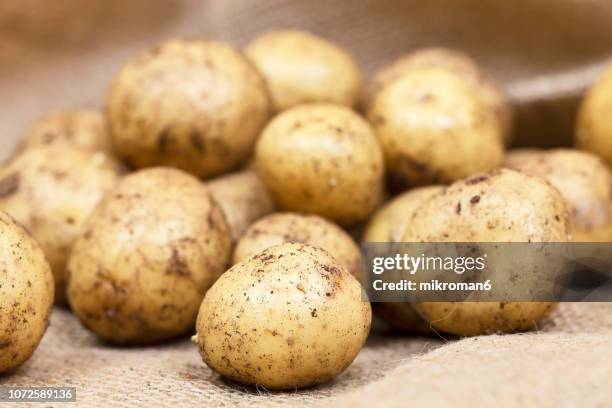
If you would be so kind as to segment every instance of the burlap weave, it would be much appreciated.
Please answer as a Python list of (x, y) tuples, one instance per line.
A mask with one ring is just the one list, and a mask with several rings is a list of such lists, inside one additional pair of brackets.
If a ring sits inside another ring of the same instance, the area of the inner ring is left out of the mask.
[(14, 373), (0, 378), (0, 386), (73, 386), (77, 388), (78, 407), (132, 407), (137, 406), (178, 408), (192, 406), (220, 407), (243, 406), (329, 406), (342, 407), (401, 406), (424, 407), (449, 405), (471, 407), (509, 406), (570, 407), (579, 406), (606, 407), (612, 399), (612, 304), (563, 304), (543, 326), (539, 333), (486, 336), (459, 340), (435, 338), (419, 338), (389, 334), (384, 328), (374, 331), (367, 345), (350, 368), (332, 383), (315, 388), (292, 392), (270, 392), (248, 388), (224, 381), (202, 363), (195, 346), (186, 339), (162, 346), (139, 348), (117, 348), (104, 344), (86, 330), (65, 310), (55, 310), (50, 327), (41, 345), (31, 360)]

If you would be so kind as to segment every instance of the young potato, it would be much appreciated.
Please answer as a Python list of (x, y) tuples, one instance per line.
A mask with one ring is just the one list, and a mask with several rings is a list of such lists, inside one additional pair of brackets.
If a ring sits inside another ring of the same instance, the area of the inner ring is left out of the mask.
[(602, 158), (608, 165), (612, 165), (612, 124), (609, 119), (609, 108), (612, 103), (612, 66), (602, 76), (591, 88), (582, 102), (579, 109), (577, 120), (575, 139), (577, 147), (595, 154)]
[(363, 272), (363, 261), (360, 248), (347, 233), (335, 224), (319, 216), (294, 213), (275, 213), (267, 216), (254, 223), (240, 239), (234, 251), (233, 262), (235, 264), (269, 247), (287, 242), (293, 242), (302, 243), (322, 248), (329, 252), (339, 263), (357, 279), (361, 281)]
[(305, 32), (293, 30), (278, 30), (265, 33), (254, 39), (245, 49), (245, 53), (262, 74), (266, 81), (275, 111), (279, 112), (303, 103), (327, 102), (352, 107), (356, 104), (361, 86), (361, 75), (356, 61), (342, 48), (324, 39)]
[(598, 157), (590, 153), (569, 149), (554, 149), (537, 153), (526, 154), (522, 150), (517, 153), (510, 152), (506, 159), (506, 166), (512, 168), (537, 175), (545, 179), (558, 189), (568, 205), (569, 217), (572, 237), (574, 241), (594, 242), (612, 240), (612, 214), (610, 210), (612, 194), (612, 175), (607, 165)]
[(416, 208), (424, 200), (426, 200), (444, 188), (441, 186), (428, 186), (410, 190), (394, 198), (377, 211), (372, 217), (366, 227), (363, 239), (366, 242), (396, 242), (400, 241), (403, 235), (404, 223), (409, 219)]
[(39, 120), (30, 127), (20, 145), (20, 151), (34, 146), (54, 144), (66, 144), (84, 149), (103, 152), (110, 155), (112, 154), (112, 147), (105, 117), (101, 111), (92, 109), (78, 109), (63, 111), (53, 113)]
[(42, 250), (23, 228), (4, 212), (0, 211), (0, 369), (0, 373), (10, 370), (20, 365), (30, 358), (41, 340), (49, 323), (49, 318), (52, 310), (54, 294), (53, 275)]
[(369, 302), (362, 300), (361, 285), (325, 250), (298, 243), (285, 243), (267, 249), (239, 263), (223, 274), (207, 293), (201, 306), (196, 325), (198, 333), (194, 337), (204, 362), (221, 375), (245, 384), (262, 386), (269, 390), (302, 388), (329, 381), (346, 369), (364, 346), (371, 324), (371, 310)]
[[(397, 242), (402, 240), (405, 225), (421, 202), (426, 201), (435, 194), (442, 190), (443, 186), (429, 186), (414, 189), (397, 196), (374, 214), (366, 228), (363, 241), (368, 242)], [(420, 317), (409, 302), (378, 302), (372, 304), (373, 309), (377, 315), (387, 322), (393, 328), (405, 332), (421, 334), (431, 334), (432, 331), (429, 324)]]
[(18, 154), (0, 168), (0, 210), (6, 211), (27, 229), (42, 247), (51, 266), (55, 280), (55, 299), (58, 304), (65, 305), (66, 265), (73, 244), (83, 230), (85, 222), (103, 196), (115, 186), (123, 171), (118, 162), (101, 152), (89, 151), (65, 144), (51, 144), (31, 147)]
[[(564, 199), (557, 190), (542, 178), (508, 169), (499, 169), (457, 182), (436, 194), (417, 208), (407, 224), (403, 238), (404, 242), (566, 242), (568, 235), (567, 213)], [(452, 334), (468, 336), (497, 332), (511, 332), (531, 329), (554, 307), (555, 303), (533, 302), (423, 302), (414, 304), (415, 309), (432, 327)]]
[(254, 222), (264, 216), (271, 213), (275, 210), (274, 203), (269, 193), (255, 171), (251, 170), (245, 170), (214, 179), (207, 183), (206, 185), (213, 198), (222, 209), (231, 231), (233, 242), (238, 241), (248, 228)]
[(265, 83), (258, 73), (239, 52), (224, 44), (211, 41), (171, 41), (145, 51), (128, 62), (115, 78), (108, 97), (108, 118), (115, 150), (125, 161), (138, 168), (160, 165), (178, 167), (204, 179), (236, 168), (250, 156), (256, 138), (268, 119), (270, 107)]
[(282, 113), (272, 120), (265, 129), (256, 145), (256, 167), (278, 206), (284, 210), (317, 214), (335, 221), (344, 226), (350, 226), (365, 220), (381, 201), (383, 193), (384, 161), (381, 149), (368, 123), (348, 108), (327, 104), (308, 104), (293, 108)]
[(440, 68), (428, 67), (409, 70), (379, 92), (372, 103), (368, 115), (382, 146), (393, 185), (398, 188), (436, 183), (446, 183), (461, 179), (477, 173), (498, 167), (502, 163), (504, 149), (498, 124), (490, 109), (483, 104), (466, 81), (454, 73)]
[(230, 231), (222, 212), (201, 182), (191, 175), (173, 168), (154, 168), (139, 171), (125, 177), (111, 193), (105, 197), (89, 220), (84, 233), (75, 243), (68, 265), (68, 300), (74, 312), (84, 325), (109, 342), (122, 344), (145, 344), (158, 342), (182, 335), (193, 328), (199, 306), (206, 291), (227, 267), (231, 249)]
[(397, 79), (405, 72), (415, 68), (437, 67), (446, 69), (458, 75), (466, 80), (486, 107), (490, 108), (494, 113), (498, 121), (506, 144), (510, 144), (512, 129), (512, 109), (507, 97), (504, 92), (478, 65), (472, 58), (458, 51), (444, 48), (426, 48), (417, 50), (402, 57), (378, 71), (364, 92), (363, 103), (366, 109), (380, 90)]

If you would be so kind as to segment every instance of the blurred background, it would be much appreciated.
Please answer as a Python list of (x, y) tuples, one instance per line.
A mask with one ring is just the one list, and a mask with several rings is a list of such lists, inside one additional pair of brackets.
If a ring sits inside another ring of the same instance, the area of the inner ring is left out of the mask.
[(359, 60), (366, 74), (404, 53), (423, 46), (446, 46), (464, 51), (472, 56), (504, 86), (514, 103), (516, 112), (515, 139), (517, 145), (545, 146), (570, 144), (576, 105), (584, 90), (600, 73), (612, 54), (612, 3), (608, 0), (338, 0), (330, 1), (247, 0), (0, 0), (0, 158), (4, 158), (32, 120), (51, 111), (73, 107), (103, 107), (105, 94), (111, 78), (131, 54), (152, 44), (174, 37), (191, 38), (206, 37), (227, 41), (239, 47), (259, 32), (274, 28), (288, 27), (305, 29), (338, 42), (349, 49)]

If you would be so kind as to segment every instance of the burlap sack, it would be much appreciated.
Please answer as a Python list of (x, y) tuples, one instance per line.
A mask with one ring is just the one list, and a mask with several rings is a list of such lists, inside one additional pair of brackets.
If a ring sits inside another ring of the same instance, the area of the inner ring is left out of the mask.
[[(266, 0), (113, 0), (83, 2), (79, 0), (0, 0), (0, 157), (6, 157), (29, 122), (49, 111), (76, 106), (102, 106), (110, 78), (131, 54), (148, 45), (172, 37), (210, 37), (229, 41), (239, 46), (260, 31), (280, 26), (305, 28), (342, 43), (354, 52), (367, 72), (409, 50), (422, 46), (445, 45), (468, 51), (506, 87), (516, 108), (516, 139), (521, 145), (558, 145), (570, 143), (576, 106), (583, 92), (608, 62), (612, 41), (612, 4), (607, 1), (480, 0), (310, 1)], [(87, 331), (65, 310), (55, 310), (48, 333), (32, 359), (14, 373), (0, 377), (0, 386), (77, 386), (78, 406), (161, 406), (349, 406), (528, 406), (610, 406), (612, 398), (612, 304), (563, 304), (537, 333), (463, 339), (420, 338), (395, 335), (376, 329), (353, 365), (332, 383), (312, 389), (281, 393), (250, 389), (223, 381), (202, 363), (195, 347), (185, 340), (158, 347), (116, 348), (103, 344)]]
[(11, 375), (0, 377), (0, 386), (73, 386), (77, 388), (77, 406), (90, 407), (114, 406), (181, 407), (195, 406), (218, 407), (245, 406), (326, 406), (345, 407), (399, 406), (424, 407), (441, 406), (478, 407), (507, 406), (544, 407), (609, 406), (612, 399), (612, 304), (563, 304), (537, 333), (479, 337), (460, 340), (393, 335), (382, 329), (374, 331), (366, 347), (347, 371), (330, 384), (310, 389), (292, 392), (269, 392), (263, 389), (251, 389), (224, 381), (202, 363), (196, 348), (187, 339), (162, 346), (139, 348), (116, 348), (103, 343), (84, 329), (66, 310), (55, 310), (50, 327), (41, 345), (31, 360)]

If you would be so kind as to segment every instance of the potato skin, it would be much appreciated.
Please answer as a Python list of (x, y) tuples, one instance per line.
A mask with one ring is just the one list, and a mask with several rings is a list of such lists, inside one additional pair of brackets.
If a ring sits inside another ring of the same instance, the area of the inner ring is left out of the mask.
[(568, 206), (570, 227), (573, 240), (591, 242), (612, 240), (612, 214), (610, 210), (612, 195), (612, 175), (605, 162), (593, 154), (572, 149), (554, 149), (545, 151), (526, 153), (522, 150), (517, 153), (510, 152), (506, 158), (506, 166), (540, 176), (557, 188), (565, 200)]
[(275, 213), (267, 216), (254, 223), (240, 239), (234, 251), (233, 262), (235, 264), (269, 247), (283, 243), (290, 242), (302, 243), (324, 249), (330, 254), (350, 273), (360, 282), (363, 274), (363, 260), (360, 248), (347, 233), (334, 223), (318, 216), (295, 213)]
[(404, 224), (411, 217), (413, 212), (423, 200), (427, 200), (434, 194), (442, 190), (444, 187), (436, 185), (418, 188), (407, 191), (394, 198), (377, 211), (372, 217), (368, 223), (364, 234), (363, 241), (368, 242), (397, 242), (402, 240)]
[(438, 68), (415, 68), (404, 73), (377, 94), (368, 113), (368, 117), (382, 146), (392, 184), (397, 188), (451, 182), (498, 167), (502, 162), (504, 149), (498, 124), (490, 109), (483, 104), (465, 80), (450, 71)]
[(247, 160), (251, 153), (256, 138), (269, 118), (269, 100), (263, 80), (258, 73), (239, 52), (224, 44), (211, 41), (170, 41), (148, 50), (129, 61), (115, 78), (108, 96), (108, 116), (112, 139), (117, 154), (136, 168), (164, 165), (180, 168), (202, 178), (207, 178), (232, 170)]
[(602, 158), (608, 165), (612, 165), (612, 124), (609, 119), (610, 105), (612, 102), (612, 66), (602, 76), (588, 91), (579, 108), (576, 124), (575, 140), (577, 147), (595, 154)]
[(280, 114), (271, 121), (265, 129), (256, 145), (256, 165), (259, 173), (280, 209), (290, 211), (318, 214), (345, 226), (353, 225), (366, 219), (380, 202), (383, 194), (384, 162), (382, 151), (368, 123), (357, 114), (345, 107), (327, 104), (309, 104), (295, 107)]
[(87, 150), (103, 152), (109, 155), (113, 154), (111, 142), (105, 115), (101, 111), (93, 109), (76, 109), (64, 111), (55, 112), (35, 122), (26, 133), (20, 145), (19, 150), (23, 150), (34, 146), (56, 144), (66, 144)]
[(490, 108), (494, 113), (499, 123), (502, 135), (506, 144), (511, 143), (512, 133), (512, 121), (513, 115), (511, 106), (505, 93), (478, 65), (474, 60), (467, 55), (452, 49), (438, 48), (433, 47), (420, 49), (401, 57), (395, 61), (379, 70), (368, 85), (363, 94), (363, 104), (366, 109), (380, 90), (397, 79), (405, 72), (412, 69), (434, 67), (446, 69), (458, 75), (468, 82), (484, 105)]
[(205, 363), (221, 375), (245, 384), (262, 386), (269, 390), (302, 388), (329, 381), (348, 367), (364, 345), (371, 326), (371, 310), (369, 302), (362, 300), (360, 284), (325, 250), (298, 243), (285, 243), (265, 250), (239, 263), (223, 274), (206, 295), (199, 312), (195, 340)]
[(16, 368), (30, 358), (41, 340), (49, 323), (49, 318), (52, 310), (54, 294), (53, 275), (42, 250), (26, 231), (9, 216), (0, 210), (0, 369), (0, 373)]
[[(568, 237), (568, 222), (565, 201), (557, 190), (541, 178), (509, 169), (499, 169), (457, 182), (435, 195), (416, 210), (407, 225), (403, 238), (404, 242), (566, 242)], [(535, 302), (423, 302), (414, 304), (415, 309), (432, 327), (452, 334), (466, 336), (498, 332), (512, 332), (530, 329), (554, 307), (555, 303)]]
[(101, 203), (92, 216), (83, 235), (77, 240), (68, 264), (68, 300), (74, 312), (84, 325), (109, 342), (123, 344), (143, 344), (159, 342), (182, 335), (193, 328), (199, 305), (206, 291), (226, 268), (231, 248), (230, 232), (221, 210), (211, 198), (206, 188), (194, 177), (177, 169), (167, 168), (153, 168), (139, 171), (125, 177), (119, 184)]
[(0, 209), (8, 213), (26, 228), (43, 249), (54, 274), (56, 304), (66, 305), (66, 264), (74, 242), (81, 233), (88, 218), (104, 195), (114, 188), (123, 173), (124, 169), (117, 161), (104, 153), (80, 149), (67, 144), (52, 144), (31, 147), (18, 154), (0, 168)]
[(219, 177), (209, 181), (206, 185), (213, 198), (222, 209), (224, 213), (232, 234), (232, 238), (234, 242), (238, 241), (251, 224), (262, 217), (271, 213), (275, 210), (274, 202), (267, 189), (255, 171), (251, 170), (244, 170), (238, 172)]
[(360, 92), (361, 76), (359, 68), (355, 60), (342, 48), (324, 39), (306, 32), (294, 30), (278, 30), (265, 33), (254, 39), (245, 49), (245, 53), (262, 74), (268, 86), (275, 112), (279, 112), (304, 103), (327, 102), (352, 107), (356, 104)]
[[(393, 199), (375, 213), (367, 225), (363, 238), (363, 242), (398, 242), (402, 240), (405, 224), (411, 217), (413, 213), (420, 204), (444, 188), (441, 186), (428, 186), (407, 191)], [(430, 325), (423, 320), (409, 302), (378, 302), (372, 304), (374, 312), (393, 328), (404, 332), (428, 335), (432, 333)]]

